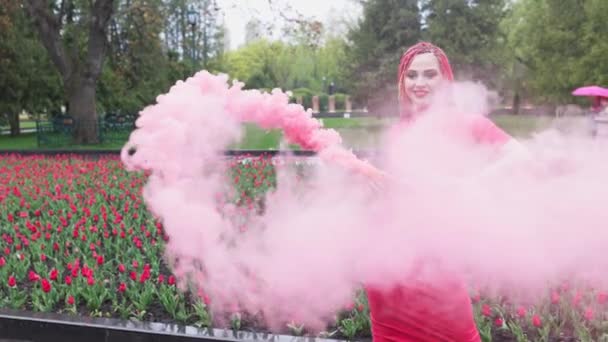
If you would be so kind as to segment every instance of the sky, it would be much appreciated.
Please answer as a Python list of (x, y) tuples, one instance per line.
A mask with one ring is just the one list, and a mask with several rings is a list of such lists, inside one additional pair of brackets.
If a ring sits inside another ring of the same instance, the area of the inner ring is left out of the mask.
[(278, 9), (292, 8), (286, 12), (292, 15), (299, 13), (307, 17), (313, 17), (322, 22), (327, 23), (333, 20), (339, 20), (345, 16), (349, 18), (356, 18), (360, 13), (360, 6), (356, 4), (353, 0), (218, 0), (218, 5), (221, 7), (224, 14), (224, 19), (229, 32), (230, 46), (231, 50), (237, 48), (245, 42), (245, 26), (250, 19), (255, 18), (259, 18), (265, 21), (277, 23), (280, 20), (278, 16)]

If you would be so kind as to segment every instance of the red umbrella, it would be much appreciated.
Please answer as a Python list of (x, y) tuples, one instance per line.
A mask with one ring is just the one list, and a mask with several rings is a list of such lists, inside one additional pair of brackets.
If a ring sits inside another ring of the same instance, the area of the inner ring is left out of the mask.
[(572, 95), (577, 96), (599, 97), (604, 97), (608, 98), (608, 89), (598, 86), (593, 85), (595, 86), (587, 86), (578, 88), (572, 92)]

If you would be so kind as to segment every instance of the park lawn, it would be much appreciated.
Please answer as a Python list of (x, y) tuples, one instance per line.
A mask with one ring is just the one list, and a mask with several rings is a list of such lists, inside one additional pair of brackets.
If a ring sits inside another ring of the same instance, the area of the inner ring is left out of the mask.
[[(382, 132), (382, 128), (394, 122), (395, 118), (383, 118), (366, 117), (362, 118), (323, 118), (322, 123), (325, 128), (336, 129), (343, 137), (345, 145), (351, 148), (372, 148)], [(503, 115), (495, 115), (490, 118), (500, 127), (515, 137), (526, 138), (535, 132), (551, 126), (552, 118), (548, 117)], [(264, 130), (253, 124), (245, 124), (245, 138), (240, 142), (232, 144), (229, 148), (248, 150), (271, 150), (278, 149), (281, 143), (282, 135), (281, 130)], [(16, 137), (11, 137), (7, 135), (0, 136), (0, 150), (38, 149), (35, 133), (26, 133)], [(81, 145), (74, 145), (55, 148), (62, 149), (67, 148), (81, 150), (119, 149), (123, 147), (125, 142), (112, 142), (93, 146)], [(287, 145), (282, 148), (299, 149), (296, 145)], [(43, 148), (50, 151), (54, 148)]]
[[(36, 127), (36, 123), (35, 121), (27, 120), (22, 120), (20, 123), (20, 129), (35, 129)], [(10, 130), (10, 126), (6, 125), (0, 125), (0, 131), (5, 130)]]
[(120, 149), (125, 143), (106, 143), (92, 146), (90, 145), (73, 145), (61, 147), (38, 148), (36, 133), (23, 133), (16, 137), (12, 137), (8, 135), (0, 135), (0, 150), (30, 150), (34, 149), (49, 150), (58, 149), (63, 150), (68, 148), (78, 150), (95, 150), (116, 149)]
[(36, 127), (36, 123), (35, 121), (31, 121), (27, 120), (29, 121), (21, 121), (20, 124), (20, 128), (23, 129), (28, 129), (30, 128), (35, 129)]
[(14, 137), (7, 135), (0, 135), (0, 149), (4, 150), (23, 149), (36, 149), (37, 145), (36, 134), (34, 133), (25, 133), (18, 136)]
[(541, 131), (550, 127), (554, 119), (553, 117), (545, 116), (517, 115), (506, 115), (496, 115), (489, 117), (493, 122), (507, 132), (515, 137), (522, 138), (529, 138), (533, 133)]

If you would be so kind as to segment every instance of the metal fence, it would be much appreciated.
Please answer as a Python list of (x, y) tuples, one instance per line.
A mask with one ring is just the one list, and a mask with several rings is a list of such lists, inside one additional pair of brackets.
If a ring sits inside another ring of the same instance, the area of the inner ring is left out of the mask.
[[(95, 121), (87, 120), (80, 120), (67, 116), (56, 117), (46, 120), (40, 120), (36, 121), (36, 127), (37, 143), (38, 147), (60, 148), (72, 146), (74, 139), (74, 132), (77, 126), (85, 130), (96, 130), (97, 140), (100, 145), (110, 146), (123, 143), (128, 140), (129, 135), (135, 128), (135, 123), (136, 117), (131, 115), (118, 115), (110, 114)], [(314, 113), (313, 117), (320, 119), (329, 118), (343, 118), (347, 119), (352, 118), (373, 117), (380, 118), (372, 113), (365, 111), (357, 110), (359, 111), (339, 112)]]
[(38, 147), (66, 147), (73, 144), (74, 134), (77, 127), (84, 130), (93, 130), (96, 135), (97, 141), (101, 144), (123, 143), (127, 140), (129, 135), (135, 129), (135, 122), (131, 117), (117, 116), (111, 116), (94, 120), (79, 120), (69, 117), (56, 117), (49, 120), (40, 120), (36, 121), (36, 127), (37, 143)]

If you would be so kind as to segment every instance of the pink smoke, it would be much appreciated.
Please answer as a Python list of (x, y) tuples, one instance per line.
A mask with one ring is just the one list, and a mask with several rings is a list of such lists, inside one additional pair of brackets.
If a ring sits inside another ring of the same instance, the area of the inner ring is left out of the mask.
[[(482, 87), (457, 83), (440, 94), (429, 112), (405, 132), (392, 130), (382, 146), (375, 166), (360, 159), (343, 147), (336, 131), (323, 129), (300, 105), (288, 104), (288, 95), (276, 89), (270, 95), (254, 90), (242, 91), (242, 84), (229, 85), (226, 75), (215, 76), (203, 71), (184, 82), (179, 82), (153, 106), (144, 109), (121, 156), (127, 169), (152, 172), (143, 194), (149, 209), (161, 218), (170, 240), (165, 253), (183, 287), (190, 283), (208, 293), (216, 314), (238, 310), (262, 314), (271, 327), (279, 328), (286, 321), (296, 320), (318, 330), (330, 322), (335, 312), (350, 302), (354, 292), (365, 283), (387, 288), (401, 281), (410, 281), (407, 275), (424, 260), (433, 260), (437, 268), (415, 277), (430, 282), (441, 281), (444, 273), (458, 273), (468, 280), (470, 285), (524, 292), (531, 295), (552, 281), (575, 274), (603, 285), (607, 277), (598, 272), (604, 265), (603, 248), (608, 242), (608, 212), (601, 201), (608, 196), (606, 143), (577, 136), (567, 137), (551, 130), (523, 143), (529, 154), (489, 173), (485, 170), (503, 156), (492, 147), (473, 145), (465, 136), (462, 123), (487, 111), (485, 104), (486, 93)], [(319, 152), (314, 177), (306, 185), (296, 182), (288, 168), (279, 167), (278, 190), (268, 195), (264, 215), (247, 217), (248, 232), (243, 234), (234, 229), (235, 220), (242, 219), (237, 208), (217, 203), (216, 194), (226, 189), (226, 164), (218, 154), (242, 135), (241, 122), (253, 122), (264, 128), (282, 128), (288, 141)], [(382, 192), (370, 192), (369, 183), (382, 173), (386, 172), (388, 180)]]

